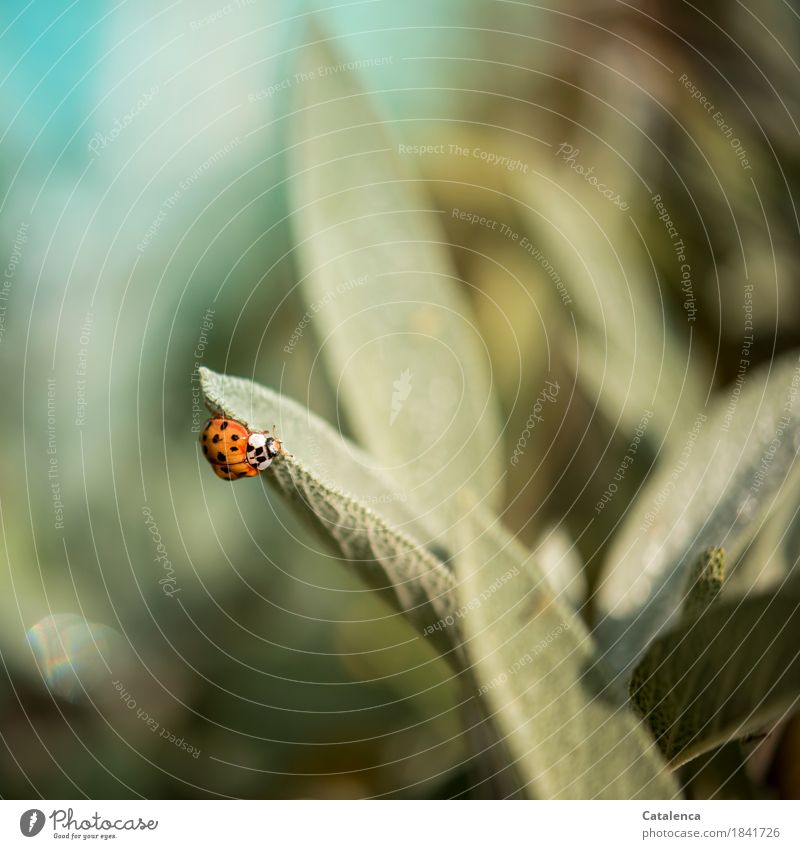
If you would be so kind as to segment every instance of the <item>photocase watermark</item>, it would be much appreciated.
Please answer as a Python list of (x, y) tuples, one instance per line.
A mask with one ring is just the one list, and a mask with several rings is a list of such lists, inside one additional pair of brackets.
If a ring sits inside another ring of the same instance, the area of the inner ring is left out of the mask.
[(5, 331), (6, 322), (7, 306), (17, 269), (22, 257), (24, 244), (27, 242), (29, 225), (25, 222), (21, 222), (16, 232), (10, 256), (6, 265), (0, 287), (0, 342), (2, 342)]
[(666, 208), (661, 199), (661, 194), (654, 194), (651, 199), (657, 211), (659, 220), (662, 221), (668, 233), (679, 267), (681, 278), (681, 288), (684, 294), (683, 307), (687, 314), (687, 320), (690, 324), (695, 321), (697, 312), (693, 288), (691, 267), (686, 258), (685, 245)]
[(560, 388), (558, 382), (553, 382), (546, 380), (546, 384), (535, 401), (533, 409), (526, 422), (525, 428), (520, 435), (510, 461), (513, 466), (517, 466), (526, 448), (532, 432), (538, 423), (543, 422), (542, 412), (546, 403), (555, 403)]
[(255, 5), (256, 0), (232, 0), (232, 2), (227, 3), (216, 10), (200, 18), (192, 20), (189, 24), (189, 31), (195, 32), (206, 27), (216, 24), (224, 18), (236, 11)]
[(461, 156), (478, 160), (495, 167), (500, 167), (512, 173), (521, 173), (527, 175), (530, 170), (529, 164), (520, 159), (478, 147), (468, 147), (453, 143), (437, 143), (435, 144), (398, 144), (397, 151), (399, 155), (411, 155), (420, 157), (424, 156), (441, 155)]
[(369, 275), (365, 274), (360, 277), (341, 282), (333, 289), (327, 292), (322, 299), (311, 304), (294, 329), (287, 344), (283, 346), (283, 351), (288, 354), (292, 354), (303, 335), (307, 327), (313, 319), (314, 315), (327, 306), (337, 297), (363, 285), (369, 281)]
[(330, 65), (320, 66), (309, 71), (300, 71), (277, 82), (272, 85), (258, 91), (248, 94), (248, 102), (255, 102), (272, 97), (279, 92), (289, 89), (294, 85), (315, 81), (344, 72), (350, 72), (392, 65), (394, 61), (393, 55), (361, 59)]
[(612, 480), (595, 506), (595, 511), (598, 515), (611, 500), (618, 490), (618, 482), (623, 480), (628, 469), (634, 462), (640, 444), (645, 434), (650, 420), (654, 416), (654, 412), (646, 409), (638, 425), (634, 430), (634, 434), (626, 452), (616, 471)]
[(202, 317), (199, 335), (194, 351), (195, 361), (190, 383), (192, 399), (192, 420), (191, 433), (199, 433), (202, 427), (203, 420), (207, 417), (207, 412), (203, 402), (199, 374), (199, 369), (207, 347), (210, 333), (214, 326), (214, 320), (215, 310), (209, 307)]
[(159, 563), (164, 571), (164, 575), (158, 582), (164, 594), (171, 598), (182, 590), (178, 587), (174, 568), (169, 558), (158, 528), (151, 511), (147, 506), (142, 506), (142, 512), (148, 530), (156, 547), (156, 555), (154, 562)]
[(94, 316), (93, 312), (87, 312), (80, 330), (79, 343), (80, 347), (78, 351), (76, 373), (76, 407), (75, 426), (80, 427), (85, 424), (87, 403), (86, 394), (86, 380), (88, 361), (88, 352), (93, 324)]
[(144, 252), (160, 230), (170, 211), (172, 211), (184, 195), (207, 171), (224, 158), (241, 144), (241, 138), (237, 136), (205, 160), (187, 176), (179, 182), (178, 187), (162, 203), (159, 211), (146, 231), (142, 239), (137, 245), (137, 249), (140, 253)]
[(648, 530), (653, 524), (669, 495), (674, 491), (676, 483), (680, 476), (687, 467), (697, 439), (703, 424), (707, 421), (707, 416), (703, 414), (698, 414), (683, 446), (678, 462), (671, 472), (668, 479), (659, 491), (655, 499), (653, 508), (646, 513), (644, 522), (640, 526), (640, 531)]
[(407, 368), (399, 375), (398, 379), (393, 382), (393, 390), (391, 398), (390, 425), (393, 425), (397, 417), (402, 410), (405, 403), (410, 396), (413, 387), (411, 382), (412, 374)]
[(474, 226), (479, 226), (498, 233), (517, 245), (537, 262), (554, 283), (562, 303), (566, 306), (571, 304), (572, 300), (560, 276), (545, 256), (527, 236), (521, 234), (506, 224), (497, 220), (471, 211), (453, 207), (451, 211), (451, 217)]
[(480, 595), (475, 597), (449, 615), (426, 627), (423, 631), (423, 635), (427, 636), (436, 631), (442, 631), (453, 624), (467, 613), (479, 607), (510, 580), (520, 574), (519, 568), (515, 566), (508, 570), (492, 582)]
[(56, 380), (48, 377), (47, 384), (47, 449), (48, 463), (47, 476), (51, 494), (52, 506), (54, 517), (54, 528), (60, 530), (64, 528), (64, 507), (62, 499), (56, 432)]
[(29, 809), (22, 814), (20, 818), (20, 830), (23, 835), (29, 837), (33, 837), (40, 833), (44, 826), (46, 821), (43, 811), (36, 809)]
[(88, 818), (76, 818), (75, 810), (71, 807), (66, 809), (55, 809), (47, 817), (41, 809), (29, 809), (20, 816), (20, 832), (27, 837), (33, 837), (39, 834), (45, 826), (47, 819), (51, 820), (52, 836), (56, 839), (84, 840), (93, 839), (109, 840), (118, 837), (115, 832), (152, 831), (156, 830), (159, 824), (159, 820), (144, 820), (140, 817), (127, 819), (119, 818), (111, 820), (103, 817), (96, 811)]
[(96, 132), (87, 145), (89, 149), (95, 156), (99, 156), (101, 151), (116, 141), (125, 129), (131, 125), (139, 114), (147, 108), (158, 94), (159, 86), (156, 84), (142, 94), (131, 109), (120, 118), (116, 118), (112, 127), (106, 132)]
[(499, 686), (503, 685), (512, 677), (528, 665), (533, 662), (535, 658), (552, 645), (565, 631), (570, 630), (567, 622), (562, 622), (538, 642), (534, 647), (519, 658), (503, 672), (493, 678), (488, 682), (480, 687), (477, 693), (482, 696)]
[(152, 732), (162, 739), (191, 755), (195, 759), (199, 758), (201, 750), (190, 745), (183, 739), (164, 727), (153, 717), (149, 713), (139, 706), (133, 696), (127, 690), (121, 681), (116, 680), (112, 683), (121, 700), (129, 710), (135, 711), (137, 717), (144, 722)]
[(714, 104), (708, 99), (694, 82), (684, 73), (679, 78), (679, 82), (691, 93), (692, 99), (697, 101), (711, 117), (722, 134), (729, 142), (743, 170), (752, 170), (746, 150), (739, 139), (734, 133), (733, 127), (726, 122), (721, 111), (715, 109)]
[(630, 209), (629, 205), (619, 194), (605, 184), (600, 182), (594, 173), (594, 166), (586, 167), (579, 162), (580, 149), (564, 141), (559, 147), (556, 153), (575, 173), (583, 177), (585, 181), (591, 185), (603, 196), (620, 209), (624, 211)]
[(753, 284), (747, 283), (744, 288), (744, 300), (743, 304), (744, 318), (744, 332), (736, 378), (734, 380), (730, 398), (724, 415), (721, 430), (726, 433), (730, 427), (737, 407), (747, 372), (752, 362), (750, 350), (754, 342), (753, 327), (753, 294), (754, 288)]

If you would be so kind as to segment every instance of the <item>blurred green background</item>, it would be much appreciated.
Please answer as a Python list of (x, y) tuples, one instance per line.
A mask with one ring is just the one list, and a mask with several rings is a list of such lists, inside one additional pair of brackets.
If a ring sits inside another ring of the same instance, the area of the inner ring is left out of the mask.
[[(341, 58), (343, 73), (369, 94), (397, 145), (428, 149), (399, 154), (424, 183), (492, 361), (508, 456), (504, 521), (532, 548), (553, 528), (544, 557), (576, 544), (586, 580), (586, 617), (608, 540), (663, 446), (684, 439), (688, 420), (710, 393), (736, 385), (743, 339), (752, 334), (753, 364), (800, 345), (798, 213), (799, 17), (793, 2), (624, 5), (606, 0), (538, 5), (482, 1), (317, 3), (284, 0), (121, 5), (6, 1), (0, 12), (0, 243), (4, 269), (0, 306), (3, 412), (0, 577), (0, 794), (6, 797), (442, 797), (468, 790), (470, 766), (449, 669), (411, 629), (324, 552), (260, 481), (230, 487), (215, 478), (196, 450), (199, 364), (277, 387), (350, 433), (334, 376), (321, 365), (313, 318), (285, 353), (308, 307), (297, 288), (300, 245), (292, 228), (290, 148), (295, 137), (298, 89), (316, 82), (298, 60), (303, 43), (326, 36)], [(800, 735), (791, 722), (751, 764), (765, 795), (796, 795), (798, 778), (789, 774)], [(557, 415), (547, 416), (516, 465), (509, 460), (547, 379), (561, 386)], [(641, 452), (605, 510), (595, 510), (645, 410), (655, 411)], [(787, 534), (761, 549), (792, 565), (800, 554), (800, 522)], [(687, 289), (668, 228), (652, 196), (657, 195), (680, 235), (691, 271)], [(629, 208), (622, 215), (573, 164), (591, 167)], [(715, 779), (707, 776), (687, 791), (711, 796)], [(374, 412), (389, 417), (391, 391)], [(472, 224), (453, 210), (486, 218)]]

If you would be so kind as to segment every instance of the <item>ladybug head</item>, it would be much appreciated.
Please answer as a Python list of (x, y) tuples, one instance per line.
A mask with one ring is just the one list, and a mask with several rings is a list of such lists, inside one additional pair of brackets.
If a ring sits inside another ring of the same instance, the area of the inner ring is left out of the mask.
[(274, 458), (281, 452), (282, 448), (280, 441), (275, 437), (269, 436), (262, 432), (254, 432), (249, 435), (248, 442), (247, 459), (249, 463), (259, 471), (265, 470), (271, 463)]

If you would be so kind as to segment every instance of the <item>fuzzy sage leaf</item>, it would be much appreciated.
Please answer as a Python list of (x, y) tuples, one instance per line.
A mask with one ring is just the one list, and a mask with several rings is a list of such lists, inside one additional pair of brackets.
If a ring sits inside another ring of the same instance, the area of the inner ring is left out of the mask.
[(766, 730), (800, 705), (800, 652), (796, 641), (800, 629), (800, 595), (795, 585), (792, 590), (770, 595), (746, 598), (738, 602), (717, 602), (698, 617), (683, 622), (676, 628), (653, 642), (633, 673), (630, 686), (631, 699), (650, 726), (660, 747), (673, 766), (677, 766), (724, 743)]
[[(426, 507), (444, 539), (457, 514), (457, 494), (467, 487), (481, 493), (495, 509), (501, 502), (502, 448), (500, 423), (493, 396), (488, 356), (454, 266), (447, 253), (444, 233), (421, 182), (376, 113), (369, 97), (356, 88), (353, 74), (328, 75), (298, 89), (300, 99), (291, 154), (294, 225), (297, 235), (302, 290), (320, 334), (322, 360), (328, 365), (344, 411), (361, 444), (413, 490), (415, 499)], [(298, 60), (303, 70), (337, 65), (329, 46), (323, 38), (305, 46)]]
[(536, 798), (673, 798), (680, 794), (651, 738), (624, 701), (614, 701), (600, 666), (598, 651), (580, 619), (556, 598), (531, 556), (497, 524), (469, 516), (459, 525), (463, 540), (463, 555), (456, 560), (459, 612), (478, 697), (485, 700), (527, 795)]
[(794, 487), (800, 473), (797, 454), (800, 444), (800, 360), (796, 351), (752, 372), (739, 393), (723, 392), (706, 412), (698, 414), (673, 452), (665, 455), (658, 469), (637, 498), (614, 541), (608, 557), (610, 568), (599, 586), (597, 596), (600, 619), (597, 631), (616, 670), (628, 672), (653, 637), (679, 618), (687, 571), (707, 546), (724, 546), (729, 564), (734, 562), (768, 515)]
[(276, 425), (286, 452), (274, 460), (265, 477), (310, 525), (325, 537), (342, 558), (353, 564), (370, 585), (389, 595), (397, 606), (424, 626), (450, 613), (453, 575), (425, 545), (432, 536), (423, 519), (414, 512), (407, 493), (377, 468), (370, 458), (308, 410), (265, 387), (245, 379), (220, 375), (206, 368), (200, 368), (200, 381), (207, 407), (241, 422), (252, 430), (264, 430)]
[(725, 551), (720, 548), (709, 548), (700, 556), (687, 576), (685, 594), (681, 614), (682, 621), (689, 621), (705, 612), (718, 598), (724, 579)]

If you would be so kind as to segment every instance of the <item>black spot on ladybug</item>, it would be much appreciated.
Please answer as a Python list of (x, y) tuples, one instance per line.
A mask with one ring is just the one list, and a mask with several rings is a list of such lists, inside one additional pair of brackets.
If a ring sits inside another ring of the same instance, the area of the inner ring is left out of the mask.
[(226, 455), (222, 452), (218, 452), (217, 455), (217, 459), (221, 462), (225, 462), (226, 460)]
[(208, 453), (208, 447), (207, 445), (203, 445), (202, 449), (205, 456), (206, 455), (207, 457)]
[(225, 474), (230, 475), (231, 471), (228, 465), (223, 465), (222, 464), (221, 469)]
[(239, 436), (238, 434), (234, 434), (231, 436), (231, 440), (233, 441), (237, 441), (239, 440)]
[(221, 430), (225, 430), (228, 426), (229, 422), (226, 420), (225, 420), (221, 423), (220, 428)]
[(207, 439), (207, 433), (204, 433), (202, 437), (202, 441), (205, 442)]
[(215, 434), (212, 440), (213, 443), (218, 443), (220, 438), (219, 434)]
[(259, 447), (256, 451), (256, 457), (259, 457), (263, 456), (264, 452), (264, 448), (263, 447)]
[(232, 446), (230, 450), (233, 452), (238, 452), (239, 450), (236, 446)]

